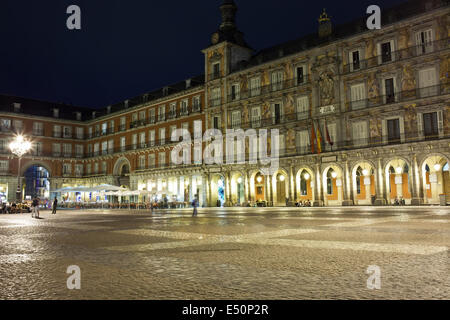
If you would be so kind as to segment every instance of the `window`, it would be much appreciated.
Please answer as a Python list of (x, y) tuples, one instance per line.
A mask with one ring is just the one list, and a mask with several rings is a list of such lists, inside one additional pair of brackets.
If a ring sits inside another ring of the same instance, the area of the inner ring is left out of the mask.
[(274, 91), (281, 90), (283, 86), (283, 72), (281, 71), (275, 71), (277, 72), (272, 72), (271, 79), (272, 91)]
[(397, 119), (393, 119), (387, 120), (387, 123), (388, 143), (399, 143), (400, 141), (400, 122), (398, 118)]
[(81, 158), (83, 155), (83, 145), (78, 144), (76, 145), (75, 146), (75, 153), (77, 158)]
[(8, 149), (7, 145), (7, 141), (4, 139), (0, 139), (0, 153), (3, 153), (7, 151)]
[(201, 105), (200, 96), (197, 96), (193, 98), (193, 111), (195, 112), (200, 111)]
[(146, 146), (146, 136), (145, 132), (141, 132), (139, 138), (139, 143), (141, 148), (145, 148)]
[(93, 129), (94, 128), (90, 127), (88, 129), (88, 138), (92, 138), (93, 136)]
[(72, 136), (72, 127), (66, 126), (64, 126), (63, 129), (63, 137), (66, 138), (71, 138)]
[(101, 144), (102, 151), (102, 155), (106, 155), (108, 152), (108, 145), (107, 141), (103, 141)]
[(39, 122), (34, 122), (33, 125), (33, 135), (40, 136), (44, 135), (43, 134), (43, 123)]
[(145, 110), (141, 111), (139, 113), (139, 120), (141, 125), (144, 124), (145, 124), (145, 120), (146, 114)]
[(423, 129), (425, 137), (426, 138), (436, 138), (439, 134), (438, 125), (438, 121), (437, 112), (432, 112), (430, 113), (424, 113), (423, 116)]
[(156, 154), (152, 153), (148, 155), (148, 164), (149, 168), (151, 168), (155, 167), (155, 155)]
[(137, 134), (133, 134), (132, 137), (132, 149), (135, 150), (137, 148), (138, 140)]
[(186, 99), (184, 100), (182, 100), (180, 104), (180, 111), (181, 115), (188, 115), (188, 100)]
[(84, 132), (82, 127), (77, 127), (76, 130), (76, 138), (79, 139), (83, 139), (84, 137)]
[(34, 145), (34, 154), (40, 156), (38, 155), (42, 155), (43, 147), (43, 146), (42, 142), (36, 142)]
[(219, 125), (220, 120), (219, 116), (215, 116), (212, 118), (213, 124), (213, 128), (215, 129), (219, 129), (220, 123)]
[(395, 101), (395, 93), (394, 80), (393, 78), (389, 78), (384, 80), (384, 84), (385, 102), (387, 104), (396, 102)]
[(297, 85), (304, 84), (306, 81), (306, 70), (305, 66), (299, 66), (295, 68), (296, 76), (296, 83)]
[(261, 91), (261, 80), (259, 77), (255, 77), (255, 78), (250, 79), (250, 95), (251, 97), (255, 96), (260, 95)]
[(1, 119), (1, 129), (2, 131), (6, 131), (10, 130), (11, 126), (11, 120), (7, 119)]
[(16, 132), (21, 133), (23, 128), (23, 124), (22, 120), (13, 120), (13, 127)]
[(126, 117), (121, 117), (120, 120), (120, 125), (119, 130), (122, 131), (126, 130)]
[(59, 109), (55, 108), (53, 110), (53, 117), (58, 118), (59, 116)]
[(92, 155), (92, 145), (90, 144), (88, 144), (88, 156), (91, 157)]
[(334, 171), (333, 169), (329, 169), (327, 175), (327, 195), (332, 195), (333, 193), (333, 180), (335, 180), (336, 179), (332, 177), (332, 175)]
[(309, 152), (310, 148), (310, 142), (309, 131), (307, 130), (302, 130), (297, 133), (296, 142), (297, 148), (297, 152), (300, 154), (305, 154)]
[(184, 122), (183, 124), (182, 122), (182, 129), (188, 130), (189, 132), (189, 123), (188, 122)]
[(279, 137), (278, 147), (278, 151), (280, 156), (283, 156), (285, 151), (285, 136), (284, 134), (280, 134)]
[(429, 53), (433, 51), (433, 34), (432, 29), (428, 29), (423, 31), (417, 32), (415, 36), (417, 49), (417, 54), (419, 55)]
[(163, 105), (158, 107), (158, 121), (164, 121), (165, 119), (165, 105)]
[(108, 126), (107, 122), (103, 123), (102, 122), (101, 129), (101, 135), (106, 135), (107, 133), (107, 126)]
[(155, 144), (155, 130), (150, 130), (149, 133), (149, 142), (150, 146), (154, 146)]
[(353, 142), (354, 146), (363, 146), (367, 144), (368, 142), (368, 138), (367, 140), (368, 134), (367, 125), (367, 121), (357, 121), (359, 122), (354, 122), (352, 125), (352, 132)]
[(71, 174), (71, 164), (64, 163), (63, 166), (63, 174), (65, 175), (67, 175)]
[(100, 151), (100, 145), (99, 143), (95, 143), (94, 146), (94, 156), (98, 156)]
[(96, 161), (96, 163), (94, 163), (94, 174), (98, 174), (99, 170), (99, 165)]
[(95, 124), (95, 129), (94, 133), (95, 137), (98, 137), (100, 134), (100, 126), (98, 123), (96, 126)]
[(429, 68), (427, 69), (419, 70), (419, 89), (420, 97), (426, 97), (433, 96), (439, 94), (439, 89), (437, 85), (437, 79), (436, 72), (435, 68)]
[(253, 107), (251, 110), (251, 118), (252, 128), (259, 127), (261, 126), (261, 112), (260, 107)]
[(392, 40), (384, 42), (378, 44), (379, 62), (381, 63), (385, 63), (390, 62), (394, 60), (394, 54), (393, 56), (394, 48), (394, 42), (395, 41)]
[(240, 98), (240, 84), (238, 83), (236, 83), (231, 86), (231, 99), (232, 101), (239, 100)]
[(276, 104), (272, 104), (272, 124), (280, 124), (282, 121), (282, 111), (281, 104), (279, 103), (274, 103)]
[(126, 150), (126, 137), (121, 137), (120, 140), (120, 149), (122, 152)]
[(60, 156), (61, 152), (61, 145), (58, 143), (54, 143), (52, 147), (53, 155), (53, 156), (58, 157)]
[(309, 100), (308, 96), (301, 96), (303, 97), (298, 97), (296, 101), (296, 105), (297, 119), (299, 120), (308, 118), (309, 114)]
[(72, 145), (70, 144), (65, 144), (67, 143), (63, 144), (63, 149), (64, 157), (71, 157), (72, 155)]
[(155, 109), (153, 108), (151, 109), (149, 109), (149, 121), (151, 124), (155, 123)]
[(5, 160), (0, 160), (0, 171), (3, 172), (7, 172), (9, 169), (9, 161)]
[(171, 103), (169, 106), (169, 118), (175, 118), (176, 116), (176, 103)]
[(366, 91), (364, 82), (359, 84), (355, 84), (350, 87), (351, 95), (351, 104), (352, 110), (355, 110), (360, 109), (366, 106)]
[(107, 173), (107, 163), (108, 162), (104, 161), (102, 163), (102, 173), (105, 174)]
[(83, 164), (75, 164), (75, 175), (78, 176), (82, 176), (83, 174)]
[(176, 125), (172, 125), (171, 127), (170, 125), (169, 132), (169, 139), (170, 141), (173, 133), (177, 128), (177, 127)]
[(115, 124), (114, 120), (111, 120), (109, 123), (109, 132), (110, 134), (114, 133), (114, 130)]
[(138, 116), (138, 114), (137, 113), (133, 113), (132, 116), (132, 122), (135, 126), (137, 124)]
[(53, 136), (58, 138), (61, 137), (61, 126), (57, 125), (54, 125), (53, 130), (53, 134), (54, 132)]
[(360, 65), (360, 51), (358, 50), (354, 50), (349, 52), (349, 59), (350, 71), (352, 71), (359, 70), (361, 66)]
[(241, 125), (241, 113), (238, 109), (238, 111), (233, 111), (232, 113), (232, 117), (231, 122), (232, 128), (239, 128)]
[(311, 176), (310, 175), (306, 170), (303, 170), (300, 175), (300, 194), (303, 196), (307, 196), (308, 194), (308, 183)]
[(114, 153), (114, 140), (109, 140), (108, 143), (108, 153), (110, 154)]
[(145, 159), (146, 161), (145, 157), (146, 159), (145, 155), (140, 155), (139, 158), (139, 169), (144, 169), (145, 167)]
[(216, 88), (212, 89), (211, 105), (214, 106), (219, 106), (221, 102), (221, 89), (219, 88)]
[(164, 152), (160, 152), (159, 155), (159, 160), (158, 158), (159, 164), (160, 167), (164, 167), (166, 164), (166, 153)]
[(89, 162), (86, 167), (86, 174), (89, 175), (91, 174), (91, 165)]
[(159, 135), (160, 145), (164, 145), (165, 143), (165, 128), (160, 128), (159, 131)]
[(216, 79), (220, 77), (220, 64), (219, 62), (212, 64), (213, 70), (213, 79)]

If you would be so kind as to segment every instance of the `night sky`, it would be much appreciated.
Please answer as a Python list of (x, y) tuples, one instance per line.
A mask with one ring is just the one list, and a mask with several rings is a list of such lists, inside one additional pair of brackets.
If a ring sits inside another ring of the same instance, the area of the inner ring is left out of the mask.
[[(220, 24), (219, 0), (197, 0), (193, 1), (169, 0), (158, 1), (150, 0), (27, 0), (0, 0), (0, 94), (5, 94), (90, 107), (103, 107), (203, 73), (204, 58), (200, 50), (210, 45), (210, 37)], [(345, 1), (327, 0), (314, 1), (272, 0), (234, 0), (238, 6), (237, 24), (240, 30), (244, 32), (247, 43), (256, 51), (317, 31), (317, 18), (325, 6), (334, 24), (341, 24), (366, 15), (366, 8), (373, 3), (378, 5), (383, 9), (405, 1), (403, 0), (349, 0)], [(82, 14), (82, 30), (71, 31), (66, 28), (66, 8), (73, 3), (80, 6)]]

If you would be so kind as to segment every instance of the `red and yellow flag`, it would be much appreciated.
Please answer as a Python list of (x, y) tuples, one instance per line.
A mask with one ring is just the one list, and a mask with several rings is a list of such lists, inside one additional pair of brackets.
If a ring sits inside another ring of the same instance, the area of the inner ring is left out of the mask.
[(314, 122), (312, 122), (311, 130), (310, 143), (311, 149), (311, 153), (315, 154), (315, 148), (316, 138), (315, 133)]
[(322, 139), (321, 134), (319, 129), (319, 125), (317, 128), (317, 153), (320, 154), (322, 150)]

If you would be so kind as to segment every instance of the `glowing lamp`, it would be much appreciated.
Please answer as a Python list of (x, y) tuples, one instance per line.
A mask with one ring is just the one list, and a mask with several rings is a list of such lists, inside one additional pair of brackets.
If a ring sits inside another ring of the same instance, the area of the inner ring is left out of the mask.
[(305, 180), (309, 180), (310, 178), (310, 174), (309, 173), (305, 173), (304, 176)]
[(402, 168), (401, 167), (397, 167), (396, 169), (396, 173), (399, 174), (403, 173), (402, 172)]
[(242, 179), (240, 176), (237, 180), (237, 181), (239, 184), (242, 183)]
[(440, 164), (435, 164), (434, 167), (435, 171), (439, 171), (441, 167)]
[(261, 183), (262, 179), (261, 175), (260, 177), (259, 175), (256, 180), (257, 180), (258, 183)]
[(368, 170), (366, 169), (365, 168), (362, 172), (364, 176), (367, 176), (368, 174)]
[(286, 178), (282, 175), (280, 175), (279, 178), (280, 181), (284, 181), (285, 179)]
[(331, 174), (332, 178), (334, 178), (334, 180), (337, 176), (337, 173), (333, 171)]

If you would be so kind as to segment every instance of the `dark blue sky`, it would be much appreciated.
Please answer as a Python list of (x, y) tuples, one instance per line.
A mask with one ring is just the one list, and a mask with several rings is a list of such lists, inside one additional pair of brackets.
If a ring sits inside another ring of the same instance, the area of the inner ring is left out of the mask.
[[(161, 87), (203, 73), (204, 59), (200, 50), (209, 45), (210, 35), (217, 29), (220, 22), (219, 0), (197, 0), (193, 1), (169, 0), (160, 1), (146, 0), (1, 0), (0, 5), (0, 93), (90, 107), (102, 107)], [(317, 19), (324, 6), (332, 17), (333, 23), (340, 24), (365, 15), (366, 8), (372, 4), (378, 4), (383, 9), (405, 1), (401, 0), (349, 0), (345, 1), (327, 0), (312, 1), (274, 0), (235, 0), (239, 8), (237, 23), (240, 30), (244, 32), (248, 44), (258, 50), (317, 31)], [(82, 31), (69, 31), (66, 27), (66, 8), (72, 4), (80, 5), (82, 12)]]

